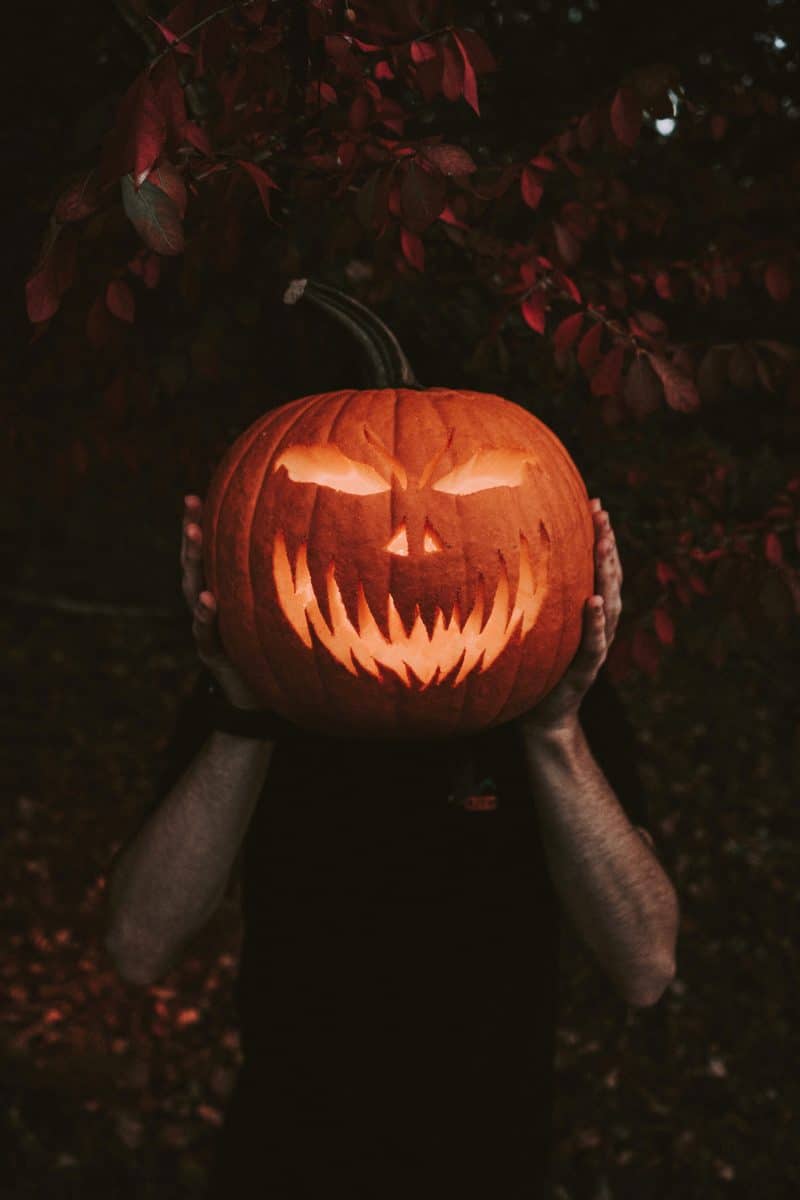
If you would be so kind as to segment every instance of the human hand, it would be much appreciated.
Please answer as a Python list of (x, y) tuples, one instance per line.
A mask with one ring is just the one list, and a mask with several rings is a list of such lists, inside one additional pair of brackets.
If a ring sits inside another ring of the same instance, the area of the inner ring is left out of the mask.
[(199, 659), (216, 679), (230, 703), (240, 708), (259, 709), (264, 707), (248, 686), (226, 654), (219, 635), (216, 599), (213, 593), (204, 589), (203, 546), (202, 518), (203, 514), (203, 503), (199, 496), (189, 494), (184, 499), (183, 527), (180, 558), (182, 573), (182, 591), (193, 618), (192, 631)]
[(520, 717), (523, 728), (533, 731), (562, 733), (573, 730), (578, 721), (580, 705), (605, 661), (614, 638), (622, 609), (621, 592), (623, 573), (608, 512), (601, 509), (601, 499), (594, 498), (589, 502), (593, 515), (595, 538), (595, 592), (584, 604), (582, 640), (575, 656), (560, 681), (545, 698)]

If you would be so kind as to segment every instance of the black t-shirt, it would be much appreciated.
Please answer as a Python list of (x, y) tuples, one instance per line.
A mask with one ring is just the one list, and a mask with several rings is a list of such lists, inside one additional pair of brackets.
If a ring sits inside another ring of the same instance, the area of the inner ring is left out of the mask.
[[(222, 1131), (213, 1195), (306, 1197), (344, 1186), (351, 1196), (388, 1197), (538, 1197), (550, 1160), (560, 907), (548, 871), (516, 720), (470, 737), (437, 742), (343, 739), (311, 734), (278, 742), (242, 848), (243, 946), (236, 991), (245, 1062)], [(633, 729), (603, 666), (580, 711), (589, 747), (633, 825), (648, 826)], [(202, 671), (178, 718), (156, 789), (155, 808), (200, 747), (211, 729), (204, 705), (209, 676)]]

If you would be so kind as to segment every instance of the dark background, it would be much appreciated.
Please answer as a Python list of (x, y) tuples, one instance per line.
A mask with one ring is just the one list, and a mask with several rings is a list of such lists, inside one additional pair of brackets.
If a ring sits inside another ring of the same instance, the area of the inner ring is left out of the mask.
[[(141, 44), (107, 3), (21, 7), (6, 45), (0, 138), (5, 184), (0, 196), (5, 274), (0, 344), (9, 405), (18, 418), (22, 394), (36, 452), (7, 464), (0, 514), (2, 681), (5, 696), (3, 974), (5, 1001), (0, 1010), (0, 1197), (198, 1196), (239, 1058), (231, 991), (240, 937), (236, 888), (169, 979), (144, 993), (119, 981), (103, 952), (104, 871), (149, 796), (158, 755), (196, 666), (177, 573), (182, 495), (204, 491), (213, 454), (257, 414), (235, 387), (186, 389), (148, 415), (145, 441), (153, 450), (134, 470), (93, 463), (69, 479), (54, 501), (47, 484), (54, 456), (79, 430), (88, 395), (68, 383), (25, 391), (33, 372), (60, 372), (46, 338), (31, 347), (22, 288), (65, 172), (94, 162), (117, 101), (144, 61)], [(744, 642), (719, 672), (682, 645), (654, 679), (634, 676), (620, 688), (635, 726), (659, 849), (682, 902), (677, 978), (655, 1010), (627, 1011), (579, 944), (566, 945), (559, 1026), (556, 1200), (797, 1196), (800, 1174), (796, 1143), (798, 1038), (796, 1017), (797, 801), (800, 767), (796, 689), (797, 636), (757, 652)], [(679, 60), (684, 85), (696, 101), (721, 71), (748, 74), (798, 107), (798, 20), (788, 4), (636, 5), (598, 2), (594, 6), (496, 4), (486, 31), (504, 67), (481, 131), (493, 155), (525, 138), (543, 138), (639, 64)], [(311, 317), (264, 297), (269, 353), (258, 361), (269, 403), (358, 382), (359, 356)], [(412, 300), (400, 286), (381, 307), (425, 383), (468, 382), (465, 366), (483, 317), (467, 287), (458, 286), (420, 322)], [(664, 453), (679, 459), (689, 433), (698, 427), (768, 473), (797, 462), (797, 440), (778, 412), (758, 417), (742, 402), (687, 418), (667, 411), (657, 418)], [(603, 454), (635, 454), (624, 432), (594, 452), (579, 436), (587, 391), (577, 380), (545, 415), (576, 457), (591, 493), (606, 497)], [(530, 338), (492, 389), (519, 399), (530, 389)], [(233, 312), (253, 283), (236, 274), (196, 319)], [(160, 353), (174, 333), (168, 304), (154, 297), (159, 324), (146, 334)], [(761, 335), (793, 340), (796, 310), (786, 309)], [(756, 35), (772, 30), (790, 43), (783, 56), (768, 53)], [(729, 332), (766, 318), (732, 304)], [(763, 141), (759, 152), (790, 161), (790, 145)], [(231, 356), (233, 381), (252, 345), (245, 339)], [(460, 117), (452, 105), (441, 131), (457, 140)], [(468, 6), (455, 5), (459, 22), (471, 24)], [(783, 123), (781, 136), (796, 139), (797, 124)]]

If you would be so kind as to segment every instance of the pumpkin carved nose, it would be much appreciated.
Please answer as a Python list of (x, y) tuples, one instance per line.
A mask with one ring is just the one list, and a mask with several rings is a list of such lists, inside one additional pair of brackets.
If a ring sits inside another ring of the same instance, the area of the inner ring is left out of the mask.
[[(405, 523), (401, 523), (398, 529), (384, 548), (388, 552), (398, 556), (409, 556), (408, 538)], [(440, 552), (443, 548), (442, 542), (430, 524), (426, 521), (423, 534), (421, 551), (424, 553)]]

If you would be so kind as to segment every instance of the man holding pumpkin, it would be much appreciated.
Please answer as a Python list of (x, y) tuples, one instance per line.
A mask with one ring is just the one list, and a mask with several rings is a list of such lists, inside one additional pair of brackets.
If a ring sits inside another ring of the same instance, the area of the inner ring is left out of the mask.
[(543, 1197), (549, 1164), (560, 913), (563, 908), (622, 999), (635, 1007), (655, 1004), (674, 974), (679, 908), (674, 890), (653, 851), (641, 784), (633, 763), (633, 731), (603, 668), (620, 614), (622, 573), (607, 512), (591, 500), (565, 446), (532, 412), (497, 395), (420, 384), (392, 331), (358, 299), (321, 280), (297, 279), (285, 290), (284, 303), (309, 302), (356, 337), (366, 354), (370, 387), (306, 396), (264, 413), (225, 451), (205, 498), (185, 497), (181, 580), (202, 671), (178, 721), (152, 809), (111, 870), (108, 949), (123, 978), (148, 986), (170, 969), (221, 902), (241, 852), (244, 937), (237, 990), (244, 1060), (226, 1116), (209, 1196), (312, 1198), (338, 1188), (364, 1200)]
[(209, 1196), (312, 1197), (337, 1188), (369, 1198), (544, 1197), (549, 1166), (559, 925), (562, 907), (622, 1001), (639, 1008), (657, 1003), (673, 976), (680, 907), (647, 833), (645, 800), (633, 759), (633, 732), (603, 668), (620, 617), (622, 572), (608, 513), (591, 500), (595, 537), (595, 592), (585, 604), (581, 645), (561, 681), (528, 714), (472, 737), (466, 764), (460, 741), (387, 743), (379, 739), (288, 737), (280, 720), (259, 735), (262, 705), (225, 654), (217, 627), (215, 594), (203, 588), (203, 504), (198, 496), (186, 496), (181, 550), (182, 586), (203, 671), (179, 718), (152, 808), (115, 860), (110, 885), (109, 951), (122, 977), (146, 987), (177, 964), (190, 940), (218, 908), (242, 850), (244, 939), (237, 992), (245, 1060), (227, 1113)]

